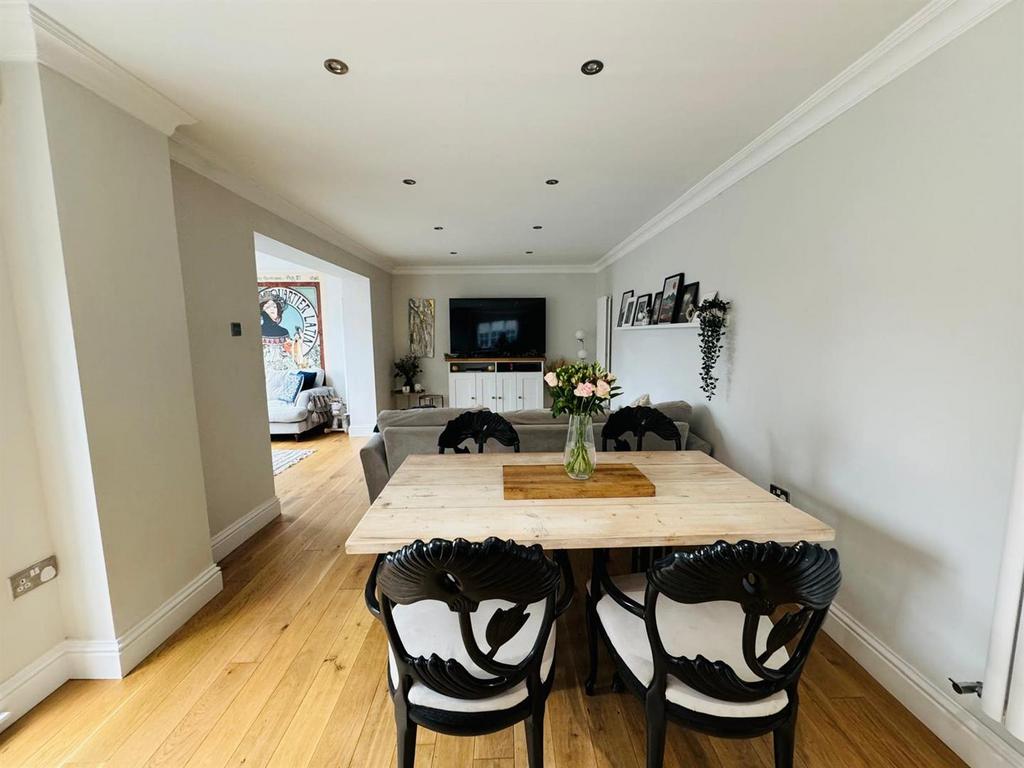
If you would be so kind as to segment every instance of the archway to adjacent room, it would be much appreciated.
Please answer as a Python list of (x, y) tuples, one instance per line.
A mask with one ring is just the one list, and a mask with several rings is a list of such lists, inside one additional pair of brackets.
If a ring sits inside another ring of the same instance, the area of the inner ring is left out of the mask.
[[(254, 249), (261, 304), (261, 333), (263, 337), (265, 374), (271, 387), (281, 371), (324, 371), (316, 384), (333, 388), (343, 402), (348, 417), (340, 423), (353, 435), (368, 435), (373, 428), (377, 411), (373, 353), (370, 282), (366, 277), (266, 236), (254, 232)], [(310, 416), (297, 420), (304, 408), (287, 408), (287, 403), (270, 397), (277, 392), (267, 392), (271, 435), (315, 435), (324, 427)]]

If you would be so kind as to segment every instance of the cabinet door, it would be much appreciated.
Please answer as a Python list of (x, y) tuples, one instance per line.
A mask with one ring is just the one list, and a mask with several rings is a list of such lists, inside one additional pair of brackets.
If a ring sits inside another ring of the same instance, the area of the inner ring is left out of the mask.
[(503, 412), (521, 409), (518, 393), (516, 374), (509, 372), (505, 372), (496, 374), (497, 403), (495, 410), (498, 412)]
[(476, 374), (477, 378), (477, 401), (474, 405), (482, 406), (494, 411), (498, 411), (496, 374), (492, 372), (481, 372)]
[(544, 409), (544, 392), (543, 377), (540, 372), (515, 373), (519, 409)]
[(472, 372), (449, 373), (450, 383), (449, 399), (452, 407), (469, 409), (477, 406), (478, 389), (477, 374)]

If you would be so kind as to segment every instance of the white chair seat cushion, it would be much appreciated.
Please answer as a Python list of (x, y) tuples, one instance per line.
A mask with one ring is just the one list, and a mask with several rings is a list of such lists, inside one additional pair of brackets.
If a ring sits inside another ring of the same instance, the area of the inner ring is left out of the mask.
[[(428, 658), (433, 652), (443, 659), (454, 659), (461, 663), (471, 675), (485, 679), (494, 677), (470, 660), (461, 638), (458, 615), (440, 601), (424, 600), (410, 605), (395, 605), (393, 614), (398, 632), (408, 654), (413, 657), (422, 656)], [(508, 709), (526, 700), (529, 692), (525, 681), (493, 697), (472, 700), (446, 696), (418, 682), (413, 684), (409, 693), (409, 704), (457, 712), (487, 712)], [(497, 661), (509, 664), (518, 663), (528, 655), (536, 641), (544, 612), (544, 601), (530, 605), (526, 623), (512, 639), (500, 648), (495, 657)], [(514, 605), (510, 602), (498, 600), (483, 601), (470, 618), (478, 645), (485, 654), (490, 649), (484, 639), (487, 623), (498, 608), (508, 609)], [(541, 677), (546, 682), (553, 669), (556, 631), (553, 623), (541, 664)], [(392, 650), (389, 645), (389, 671), (392, 684), (396, 683), (398, 673)]]
[[(745, 681), (754, 682), (760, 679), (747, 667), (742, 650), (742, 631), (744, 615), (740, 606), (734, 602), (720, 601), (690, 605), (678, 603), (661, 594), (657, 607), (657, 621), (662, 640), (669, 654), (693, 659), (700, 654), (713, 661), (723, 660)], [(596, 606), (598, 616), (611, 644), (635, 677), (645, 686), (650, 684), (653, 676), (652, 653), (644, 621), (627, 611), (604, 593)], [(689, 710), (719, 717), (750, 718), (770, 716), (783, 710), (788, 702), (788, 693), (781, 691), (755, 702), (730, 702), (711, 697), (688, 686), (670, 674), (667, 681), (666, 697), (668, 701)], [(620, 590), (643, 606), (647, 582), (645, 573), (637, 573), (612, 578)], [(757, 648), (764, 649), (772, 623), (765, 617), (758, 628)], [(788, 660), (787, 651), (781, 647), (767, 662), (767, 666), (776, 669)]]
[(298, 423), (306, 420), (309, 414), (307, 408), (290, 404), (281, 403), (280, 401), (268, 401), (268, 418), (270, 422), (283, 423)]

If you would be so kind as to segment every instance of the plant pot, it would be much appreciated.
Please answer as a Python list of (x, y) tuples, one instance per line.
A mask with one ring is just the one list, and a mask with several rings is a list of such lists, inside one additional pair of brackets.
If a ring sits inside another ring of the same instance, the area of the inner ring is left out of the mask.
[(572, 478), (578, 480), (587, 480), (594, 474), (596, 463), (596, 448), (594, 438), (592, 417), (588, 415), (571, 415), (563, 459), (566, 472)]
[(409, 394), (411, 390), (410, 386), (405, 384), (402, 388), (403, 395), (404, 394)]

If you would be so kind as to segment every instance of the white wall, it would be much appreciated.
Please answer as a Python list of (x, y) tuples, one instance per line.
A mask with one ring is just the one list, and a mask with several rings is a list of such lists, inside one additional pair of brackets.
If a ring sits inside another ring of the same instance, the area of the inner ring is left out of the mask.
[[(589, 359), (593, 360), (596, 349), (595, 275), (591, 274), (454, 274), (395, 275), (393, 282), (393, 308), (394, 346), (396, 357), (409, 352), (408, 299), (413, 298), (432, 298), (436, 299), (435, 357), (423, 359), (421, 380), (428, 392), (448, 395), (448, 373), (443, 355), (449, 351), (449, 322), (448, 307), (450, 298), (546, 297), (547, 331), (547, 359), (574, 358), (579, 347), (575, 339), (576, 329), (584, 329)], [(389, 371), (389, 385), (400, 384)]]
[(716, 288), (734, 304), (719, 395), (708, 405), (698, 391), (696, 337), (693, 331), (616, 332), (613, 363), (627, 394), (650, 391), (654, 399), (679, 395), (698, 405), (696, 431), (714, 442), (717, 456), (763, 486), (774, 481), (791, 490), (796, 505), (836, 526), (845, 582), (837, 602), (944, 691), (949, 676), (970, 680), (982, 678), (1019, 420), (1024, 400), (1024, 264), (1022, 258), (1024, 95), (1021, 2), (1014, 2), (793, 148), (604, 271), (600, 285), (617, 298), (625, 289), (658, 290), (663, 276), (679, 271)]
[[(254, 300), (257, 279), (254, 258), (254, 233), (260, 233), (365, 277), (373, 310), (371, 333), (377, 387), (386, 389), (392, 355), (391, 303), (391, 276), (233, 193), (178, 163), (172, 163), (174, 202), (183, 275), (208, 508), (210, 534), (216, 534), (274, 497), (257, 306)], [(228, 325), (233, 321), (243, 322), (243, 336), (231, 338)], [(347, 296), (343, 304), (348, 312)]]

